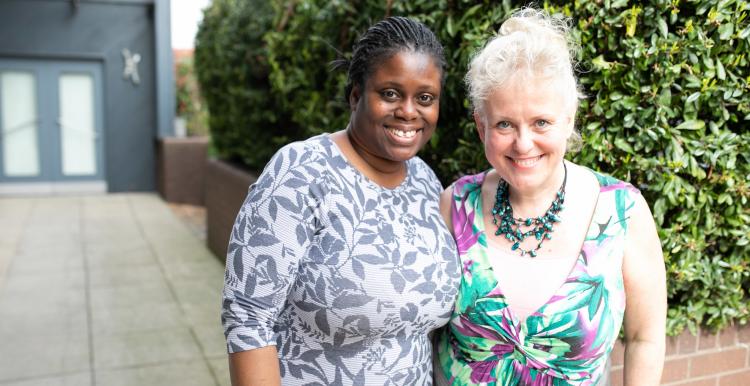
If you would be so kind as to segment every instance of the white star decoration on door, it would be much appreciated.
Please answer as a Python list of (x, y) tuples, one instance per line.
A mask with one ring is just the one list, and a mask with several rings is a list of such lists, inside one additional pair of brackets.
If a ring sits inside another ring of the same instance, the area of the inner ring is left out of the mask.
[(140, 79), (138, 71), (138, 64), (141, 60), (141, 55), (137, 53), (131, 53), (129, 49), (125, 48), (122, 52), (124, 63), (123, 78), (131, 80), (134, 85), (140, 85)]

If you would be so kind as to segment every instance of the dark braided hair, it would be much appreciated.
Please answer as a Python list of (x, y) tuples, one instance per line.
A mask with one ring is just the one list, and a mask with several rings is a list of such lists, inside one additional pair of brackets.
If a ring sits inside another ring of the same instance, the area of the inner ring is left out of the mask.
[(446, 65), (442, 46), (433, 32), (423, 23), (405, 17), (393, 16), (385, 19), (371, 26), (359, 39), (354, 46), (352, 57), (350, 61), (342, 60), (334, 62), (335, 67), (346, 67), (348, 75), (344, 98), (347, 102), (354, 85), (363, 88), (365, 81), (371, 74), (376, 64), (402, 51), (408, 51), (427, 54), (432, 57), (441, 74), (441, 81), (444, 74), (444, 69)]

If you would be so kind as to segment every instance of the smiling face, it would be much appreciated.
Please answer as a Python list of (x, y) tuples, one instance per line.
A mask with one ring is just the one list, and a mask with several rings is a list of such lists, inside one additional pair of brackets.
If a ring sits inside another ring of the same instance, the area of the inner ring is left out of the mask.
[(374, 71), (365, 80), (363, 87), (355, 86), (350, 94), (351, 118), (349, 131), (352, 145), (364, 160), (377, 169), (386, 170), (413, 157), (429, 139), (434, 132), (439, 115), (439, 98), (441, 90), (441, 74), (432, 57), (426, 54), (412, 51), (402, 51), (374, 65)]
[(567, 102), (556, 81), (545, 78), (532, 77), (529, 79), (515, 80), (491, 93), (478, 111), (474, 115), (480, 137), (484, 145), (486, 158), (502, 178), (510, 184), (511, 188), (524, 192), (530, 192), (549, 189), (556, 190), (562, 178), (560, 165), (565, 154), (567, 140), (573, 132), (575, 104)]

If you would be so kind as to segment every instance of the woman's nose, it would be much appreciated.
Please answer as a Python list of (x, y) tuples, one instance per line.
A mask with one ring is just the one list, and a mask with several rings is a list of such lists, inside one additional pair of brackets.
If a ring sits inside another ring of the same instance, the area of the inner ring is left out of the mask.
[(410, 99), (405, 99), (396, 109), (395, 113), (396, 117), (407, 121), (416, 119), (418, 116), (418, 112), (415, 103)]
[(533, 136), (531, 132), (525, 128), (521, 128), (516, 132), (516, 136), (514, 142), (514, 149), (517, 153), (521, 154), (525, 154), (533, 148)]

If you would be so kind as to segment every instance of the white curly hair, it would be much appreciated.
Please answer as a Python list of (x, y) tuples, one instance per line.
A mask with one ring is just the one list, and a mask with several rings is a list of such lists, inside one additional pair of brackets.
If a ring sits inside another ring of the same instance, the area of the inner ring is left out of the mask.
[[(465, 81), (475, 113), (482, 115), (483, 104), (491, 93), (512, 81), (523, 80), (533, 78), (552, 79), (561, 88), (565, 103), (573, 103), (573, 111), (577, 109), (579, 99), (583, 98), (574, 71), (574, 58), (578, 48), (570, 33), (570, 19), (559, 16), (553, 16), (542, 10), (531, 8), (524, 8), (515, 12), (501, 26), (496, 36), (489, 40), (483, 48), (472, 57)], [(573, 136), (580, 138), (577, 134)]]

